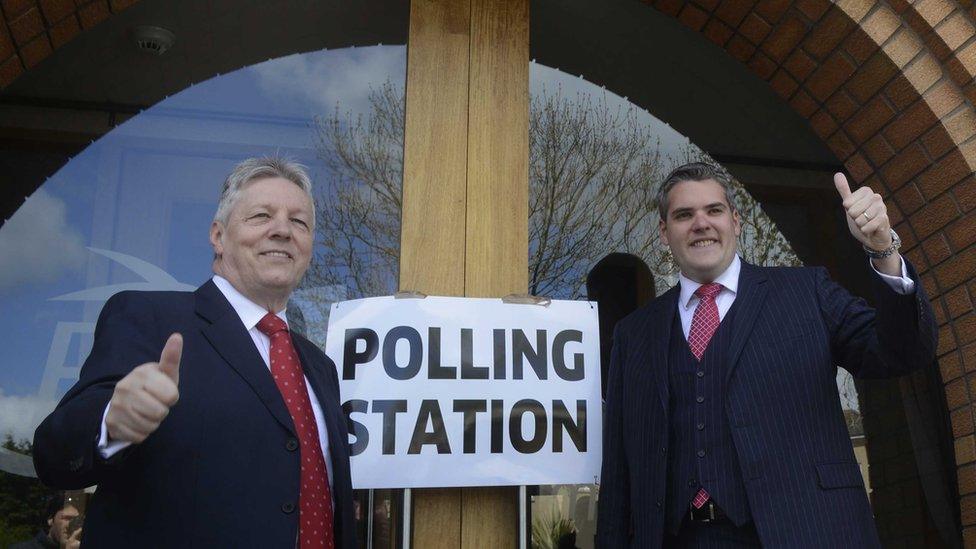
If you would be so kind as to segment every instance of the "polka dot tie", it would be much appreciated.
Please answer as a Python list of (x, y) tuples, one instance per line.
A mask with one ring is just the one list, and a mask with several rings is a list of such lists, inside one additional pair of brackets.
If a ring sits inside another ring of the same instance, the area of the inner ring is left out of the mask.
[(257, 328), (270, 338), (270, 351), (271, 373), (291, 415), (299, 441), (300, 456), (299, 533), (298, 547), (302, 549), (334, 549), (333, 522), (333, 511), (325, 461), (320, 444), (319, 435), (300, 363), (285, 322), (273, 313), (268, 313), (257, 323)]
[[(720, 323), (720, 319), (715, 299), (723, 287), (717, 283), (708, 283), (699, 287), (694, 293), (700, 298), (694, 313), (688, 339), (689, 346), (694, 356), (700, 361), (709, 342)], [(710, 497), (707, 491), (701, 488), (692, 501), (692, 506), (696, 509), (701, 509)]]

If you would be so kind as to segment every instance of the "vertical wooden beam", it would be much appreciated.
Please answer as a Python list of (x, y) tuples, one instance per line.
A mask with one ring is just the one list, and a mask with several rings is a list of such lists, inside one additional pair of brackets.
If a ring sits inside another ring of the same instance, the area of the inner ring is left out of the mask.
[[(432, 295), (461, 296), (464, 292), (464, 255), (468, 97), (468, 65), (470, 34), (470, 0), (412, 0), (411, 7), (407, 64), (400, 272), (400, 290), (416, 290)], [(461, 533), (461, 494), (459, 489), (415, 490), (413, 494), (412, 548), (459, 548)]]
[(461, 489), (419, 489), (413, 491), (412, 506), (412, 533), (411, 548), (452, 549), (460, 547), (461, 543)]
[[(528, 0), (412, 0), (408, 48), (400, 287), (435, 295), (500, 296), (527, 291), (528, 196)], [(418, 490), (414, 492), (412, 546), (423, 548), (512, 547), (517, 539), (517, 490), (513, 488), (480, 488), (457, 490)]]
[[(514, 293), (526, 293), (528, 285), (528, 105), (529, 13), (528, 0), (471, 0), (471, 32), (468, 136), (466, 249), (465, 258), (465, 295), (472, 297), (499, 297)], [(518, 492), (516, 488), (467, 488), (462, 490), (461, 547), (475, 549), (486, 547), (512, 547), (518, 535)]]
[(529, 85), (528, 80), (529, 33), (528, 24), (528, 0), (472, 0), (468, 140), (466, 255), (465, 262), (465, 295), (473, 297), (499, 297), (512, 293), (526, 293), (528, 284), (528, 122)]
[(464, 256), (468, 115), (468, 66), (470, 34), (470, 0), (412, 0), (411, 7), (407, 64), (400, 269), (399, 278), (401, 290), (416, 290), (433, 295), (461, 296), (464, 292)]

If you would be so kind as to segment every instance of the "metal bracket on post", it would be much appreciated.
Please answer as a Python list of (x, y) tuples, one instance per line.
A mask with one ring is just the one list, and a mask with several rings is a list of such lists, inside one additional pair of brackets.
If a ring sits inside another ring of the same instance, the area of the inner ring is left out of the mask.
[(528, 549), (528, 544), (527, 533), (528, 529), (527, 518), (528, 505), (527, 486), (521, 484), (518, 491), (519, 503), (518, 507), (519, 511), (518, 525), (519, 523), (518, 545), (519, 549)]
[(373, 549), (373, 537), (374, 519), (375, 515), (373, 511), (375, 503), (374, 499), (375, 495), (375, 490), (369, 488), (368, 495), (368, 505), (366, 544), (366, 549)]
[(412, 519), (411, 515), (412, 509), (412, 493), (410, 488), (405, 488), (403, 491), (403, 499), (402, 530), (403, 536), (401, 548), (404, 549), (410, 549), (412, 539)]

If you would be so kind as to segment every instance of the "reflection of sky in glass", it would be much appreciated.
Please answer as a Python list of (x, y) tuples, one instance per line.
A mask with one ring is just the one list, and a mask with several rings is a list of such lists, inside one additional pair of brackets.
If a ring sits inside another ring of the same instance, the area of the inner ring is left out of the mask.
[[(53, 175), (0, 230), (0, 252), (8, 259), (0, 269), (0, 330), (8, 336), (0, 366), (0, 437), (11, 431), (19, 438), (30, 438), (34, 428), (72, 383), (91, 345), (91, 333), (105, 296), (87, 295), (92, 299), (56, 300), (58, 296), (80, 292), (109, 295), (123, 286), (150, 289), (192, 289), (209, 278), (212, 252), (206, 237), (222, 180), (235, 163), (245, 157), (278, 152), (305, 164), (321, 190), (328, 174), (316, 148), (313, 119), (336, 112), (368, 115), (368, 93), (388, 80), (402, 89), (406, 63), (405, 46), (374, 46), (294, 55), (255, 65), (199, 83), (149, 108), (95, 142)], [(631, 109), (629, 101), (579, 78), (532, 62), (529, 69), (532, 94), (560, 91), (567, 99), (582, 94), (606, 101), (611, 108)], [(636, 115), (659, 137), (663, 154), (675, 152), (689, 140), (639, 108)], [(335, 299), (342, 290), (316, 288), (300, 291), (299, 300)], [(315, 326), (323, 321), (318, 311), (304, 311), (312, 337), (324, 335)]]
[(543, 94), (561, 93), (563, 97), (572, 100), (578, 95), (591, 97), (595, 100), (605, 100), (607, 106), (613, 110), (620, 109), (622, 113), (632, 108), (639, 124), (646, 125), (652, 135), (659, 139), (662, 157), (676, 156), (680, 149), (689, 144), (689, 139), (676, 131), (670, 125), (631, 103), (626, 98), (617, 95), (580, 77), (568, 74), (533, 61), (530, 65), (530, 95), (534, 97)]
[[(6, 261), (0, 271), (0, 330), (8, 334), (0, 367), (0, 437), (11, 431), (19, 438), (30, 438), (34, 427), (73, 382), (91, 344), (92, 328), (106, 296), (122, 288), (173, 289), (194, 288), (209, 278), (212, 253), (207, 236), (222, 180), (236, 162), (245, 157), (278, 152), (308, 165), (313, 179), (321, 181), (326, 171), (315, 147), (313, 117), (330, 115), (337, 108), (355, 115), (364, 111), (369, 90), (390, 81), (402, 87), (405, 76), (405, 46), (378, 46), (301, 54), (273, 60), (210, 79), (162, 101), (104, 136), (70, 161), (38, 190), (0, 230), (0, 252), (18, 261)], [(88, 291), (76, 300), (56, 300), (57, 296)]]

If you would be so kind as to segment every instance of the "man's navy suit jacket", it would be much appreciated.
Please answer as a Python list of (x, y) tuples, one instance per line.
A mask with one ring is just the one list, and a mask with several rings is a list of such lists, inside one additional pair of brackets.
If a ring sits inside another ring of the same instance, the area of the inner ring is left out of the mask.
[[(292, 419), (269, 371), (236, 312), (211, 280), (194, 292), (122, 292), (109, 299), (99, 317), (92, 350), (76, 384), (34, 434), (34, 460), (40, 480), (64, 490), (99, 485), (85, 516), (83, 546), (102, 548), (164, 547), (247, 547), (294, 548), (298, 536), (300, 461)], [(163, 345), (172, 332), (182, 333), (184, 342), (179, 381), (180, 399), (158, 429), (140, 444), (130, 446), (106, 462), (95, 449), (102, 417), (117, 382), (139, 364), (158, 361)], [(327, 427), (332, 468), (336, 547), (356, 547), (346, 423), (340, 405), (336, 367), (316, 346), (294, 333), (292, 337), (306, 376), (320, 403)]]
[[(764, 268), (743, 263), (737, 292), (727, 368), (727, 389), (723, 406), (738, 457), (753, 520), (764, 547), (880, 547), (878, 537), (839, 399), (835, 368), (840, 365), (859, 378), (894, 377), (933, 363), (937, 335), (931, 308), (912, 266), (908, 266), (910, 277), (916, 281), (914, 294), (900, 296), (876, 276), (877, 312), (830, 280), (823, 268)], [(668, 349), (680, 291), (677, 286), (620, 322), (616, 329), (608, 382), (597, 539), (599, 547), (661, 547), (664, 530), (669, 431), (669, 396)]]

